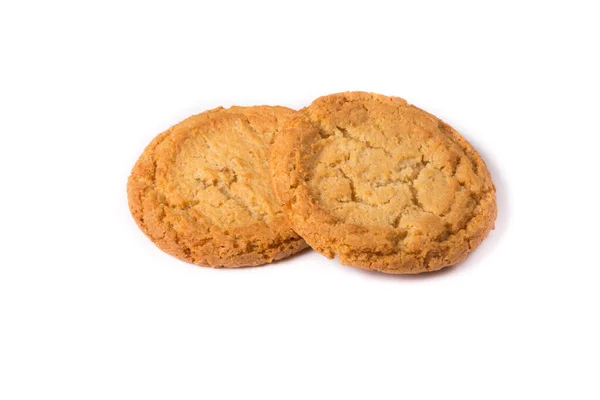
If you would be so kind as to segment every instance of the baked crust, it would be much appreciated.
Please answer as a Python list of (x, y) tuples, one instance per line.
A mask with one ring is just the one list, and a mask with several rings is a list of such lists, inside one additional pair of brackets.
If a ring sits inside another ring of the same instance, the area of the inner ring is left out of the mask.
[(464, 138), (451, 127), (434, 116), (398, 98), (363, 92), (347, 92), (322, 97), (297, 113), (281, 130), (271, 147), (270, 168), (274, 190), (294, 228), (311, 247), (330, 258), (337, 255), (342, 264), (389, 273), (417, 273), (437, 270), (460, 262), (479, 245), (493, 227), (497, 212), (494, 186), (483, 159)]
[(259, 106), (219, 108), (190, 117), (157, 136), (146, 148), (132, 170), (127, 187), (130, 211), (139, 227), (163, 251), (191, 263), (215, 267), (233, 267), (256, 266), (284, 258), (307, 247), (306, 243), (292, 229), (273, 193), (268, 174), (268, 152), (275, 133), (284, 122), (294, 115), (295, 111), (282, 107)]

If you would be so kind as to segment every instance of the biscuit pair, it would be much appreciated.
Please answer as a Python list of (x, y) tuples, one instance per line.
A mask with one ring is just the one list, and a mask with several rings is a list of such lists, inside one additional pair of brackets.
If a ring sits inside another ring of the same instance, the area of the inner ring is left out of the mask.
[(493, 227), (496, 215), (495, 188), (482, 158), (463, 137), (445, 123), (399, 98), (360, 92), (349, 92), (322, 97), (298, 112), (286, 108), (269, 106), (220, 108), (191, 117), (158, 136), (146, 149), (134, 167), (128, 183), (129, 205), (135, 220), (150, 239), (165, 252), (192, 263), (217, 267), (255, 266), (281, 259), (310, 246), (330, 258), (337, 255), (342, 264), (389, 273), (417, 273), (436, 270), (458, 263), (477, 247)]

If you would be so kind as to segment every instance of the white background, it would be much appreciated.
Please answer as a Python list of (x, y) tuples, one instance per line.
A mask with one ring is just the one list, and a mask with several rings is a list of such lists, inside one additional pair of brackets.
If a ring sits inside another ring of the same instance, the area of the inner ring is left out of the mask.
[[(197, 1), (187, 5), (125, 2), (2, 1), (0, 7), (0, 399), (470, 399), (600, 399), (599, 292), (600, 273), (599, 232), (599, 27), (594, 2), (452, 2), (273, 2)], [(131, 167), (152, 137), (188, 116), (221, 105), (279, 104), (300, 109), (321, 95), (347, 90), (364, 90), (399, 96), (439, 116), (465, 135), (485, 157), (498, 190), (499, 214), (495, 231), (464, 264), (433, 274), (414, 277), (391, 276), (348, 268), (310, 251), (271, 266), (238, 270), (215, 270), (186, 264), (159, 251), (139, 230), (128, 212), (125, 186)]]

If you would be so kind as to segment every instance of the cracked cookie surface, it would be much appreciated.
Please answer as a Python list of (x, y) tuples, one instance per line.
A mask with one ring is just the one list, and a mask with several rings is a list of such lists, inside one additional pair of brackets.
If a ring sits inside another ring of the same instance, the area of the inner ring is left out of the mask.
[(282, 124), (295, 114), (293, 110), (282, 107), (257, 106), (245, 107), (218, 108), (190, 117), (157, 136), (147, 147), (133, 168), (127, 187), (130, 211), (138, 225), (151, 240), (165, 252), (192, 263), (216, 267), (238, 267), (259, 265), (286, 257), (307, 247), (306, 243), (293, 231), (272, 190), (268, 172), (268, 154), (274, 135)]
[(497, 212), (494, 186), (489, 173), (481, 157), (466, 140), (451, 127), (432, 115), (409, 104), (404, 99), (361, 92), (347, 92), (321, 97), (302, 110), (283, 127), (271, 148), (270, 167), (275, 191), (294, 228), (314, 249), (331, 258), (337, 254), (342, 264), (390, 273), (417, 273), (436, 270), (458, 263), (477, 247), (493, 227)]

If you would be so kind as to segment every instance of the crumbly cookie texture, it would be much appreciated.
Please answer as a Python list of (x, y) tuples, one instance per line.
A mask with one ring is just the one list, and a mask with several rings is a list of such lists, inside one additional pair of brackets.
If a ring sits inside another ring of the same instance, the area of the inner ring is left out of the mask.
[(311, 247), (330, 258), (337, 255), (342, 264), (389, 273), (417, 273), (437, 270), (460, 262), (479, 245), (493, 227), (497, 212), (494, 186), (485, 164), (480, 156), (464, 138), (445, 122), (399, 98), (361, 92), (349, 92), (320, 97), (290, 120), (277, 136), (271, 149), (270, 168), (275, 191), (294, 228)]
[(268, 170), (268, 154), (274, 135), (281, 125), (296, 113), (292, 110), (282, 107), (257, 106), (245, 107), (218, 108), (190, 117), (156, 137), (147, 147), (133, 168), (127, 187), (130, 211), (138, 225), (153, 242), (164, 251), (179, 258), (195, 264), (217, 267), (256, 266), (286, 257), (307, 247), (303, 239), (293, 231), (272, 190)]

